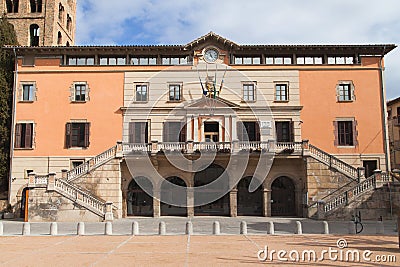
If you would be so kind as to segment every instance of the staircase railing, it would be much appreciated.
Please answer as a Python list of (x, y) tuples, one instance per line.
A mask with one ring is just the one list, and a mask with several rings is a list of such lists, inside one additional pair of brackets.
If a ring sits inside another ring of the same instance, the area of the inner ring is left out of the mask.
[(324, 213), (324, 216), (336, 210), (341, 207), (346, 206), (357, 199), (361, 195), (367, 192), (369, 192), (377, 188), (377, 183), (386, 183), (391, 182), (391, 178), (390, 174), (386, 173), (382, 173), (378, 172), (361, 182), (347, 190), (339, 194), (332, 196), (331, 194), (325, 197), (320, 201), (318, 203), (319, 205), (323, 205), (323, 209), (318, 211)]
[(66, 172), (66, 180), (70, 182), (86, 174), (92, 170), (105, 163), (112, 159), (116, 156), (118, 145), (116, 145), (94, 157), (85, 162), (78, 166)]
[(97, 197), (92, 193), (81, 187), (77, 185), (69, 183), (69, 182), (63, 179), (58, 179), (55, 174), (43, 175), (37, 175), (32, 172), (29, 176), (29, 187), (34, 188), (47, 188), (48, 191), (56, 191), (56, 192), (72, 201), (74, 203), (79, 205), (83, 207), (104, 219), (108, 211), (112, 211), (112, 202), (107, 202)]
[(310, 144), (308, 146), (310, 153), (311, 156), (317, 160), (325, 164), (331, 168), (333, 168), (339, 171), (348, 177), (354, 180), (358, 180), (358, 169), (345, 162), (330, 154)]

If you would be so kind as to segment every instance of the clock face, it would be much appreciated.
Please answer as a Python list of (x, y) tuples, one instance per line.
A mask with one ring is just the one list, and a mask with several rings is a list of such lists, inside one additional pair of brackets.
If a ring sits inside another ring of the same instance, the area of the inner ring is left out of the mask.
[(212, 48), (205, 50), (204, 57), (205, 61), (212, 63), (217, 61), (218, 57), (219, 57), (219, 53), (216, 49)]

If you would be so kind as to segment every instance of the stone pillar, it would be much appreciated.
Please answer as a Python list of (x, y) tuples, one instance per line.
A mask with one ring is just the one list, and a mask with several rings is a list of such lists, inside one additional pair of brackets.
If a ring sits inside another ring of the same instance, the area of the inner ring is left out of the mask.
[(154, 191), (153, 204), (153, 217), (157, 218), (160, 217), (161, 212), (160, 207), (160, 191)]
[(106, 208), (105, 217), (105, 221), (113, 221), (114, 217), (113, 219), (113, 215), (112, 206), (113, 202), (108, 202), (110, 201), (106, 202)]
[(118, 140), (120, 141), (117, 141), (116, 150), (116, 158), (122, 158), (123, 156), (123, 148), (122, 141)]
[(36, 173), (32, 172), (28, 174), (28, 185), (31, 186), (35, 186), (35, 179)]
[(56, 174), (54, 173), (49, 173), (48, 179), (47, 190), (50, 191), (54, 191), (55, 189), (55, 184)]
[(230, 196), (230, 216), (233, 217), (237, 217), (237, 194), (238, 190), (236, 189), (232, 189), (229, 194)]
[(237, 118), (236, 116), (232, 116), (232, 128), (231, 132), (232, 132), (231, 140), (236, 140), (238, 138), (237, 133)]
[(192, 187), (187, 187), (187, 213), (188, 217), (193, 217), (194, 215), (194, 188)]
[(271, 215), (271, 193), (272, 191), (268, 189), (264, 189), (263, 192), (263, 216), (266, 217), (270, 217)]
[(193, 140), (188, 140), (186, 144), (187, 153), (190, 154), (192, 154), (194, 152), (193, 147)]
[(376, 170), (374, 170), (374, 174), (376, 183), (375, 186), (377, 187), (381, 187), (383, 183), (382, 176), (382, 170), (378, 169)]
[(158, 151), (158, 140), (152, 140), (151, 143), (152, 147), (151, 145), (151, 154), (156, 154)]
[(62, 179), (66, 180), (67, 178), (67, 174), (68, 170), (64, 169), (62, 169), (61, 172), (62, 172), (61, 177)]
[(324, 208), (325, 206), (325, 202), (320, 200), (318, 201), (317, 202), (317, 218), (320, 220), (325, 218), (325, 212)]
[(230, 130), (231, 132), (229, 118), (230, 117), (224, 116), (225, 128), (225, 142), (230, 142), (232, 140), (232, 136), (230, 136)]
[(363, 180), (365, 180), (365, 178), (369, 178), (365, 176), (365, 168), (363, 167), (358, 167), (357, 169), (357, 173), (359, 182)]
[(238, 153), (239, 151), (239, 140), (235, 139), (233, 140), (232, 141), (232, 145), (231, 152), (234, 153)]
[(198, 116), (196, 116), (192, 119), (194, 119), (194, 140), (195, 142), (199, 142), (201, 141), (201, 137), (200, 139), (198, 135), (199, 125), (198, 121)]

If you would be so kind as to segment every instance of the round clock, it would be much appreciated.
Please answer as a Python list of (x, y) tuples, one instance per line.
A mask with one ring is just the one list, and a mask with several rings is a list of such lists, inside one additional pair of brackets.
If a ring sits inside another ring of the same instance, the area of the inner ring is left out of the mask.
[(205, 50), (204, 54), (204, 58), (206, 62), (212, 63), (216, 62), (219, 57), (219, 51), (214, 48), (210, 48), (206, 50)]

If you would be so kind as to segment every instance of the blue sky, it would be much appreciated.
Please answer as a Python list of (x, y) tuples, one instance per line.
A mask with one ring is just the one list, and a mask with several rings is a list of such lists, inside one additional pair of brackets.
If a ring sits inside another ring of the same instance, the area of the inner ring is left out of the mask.
[[(113, 45), (146, 44), (185, 44), (211, 31), (240, 44), (381, 44), (385, 43), (400, 44), (400, 0), (337, 0), (333, 1), (323, 0), (282, 0), (278, 1), (262, 0), (205, 0), (199, 1), (185, 0), (78, 0), (76, 45)], [(400, 96), (400, 47), (387, 55), (385, 75), (388, 100)]]

